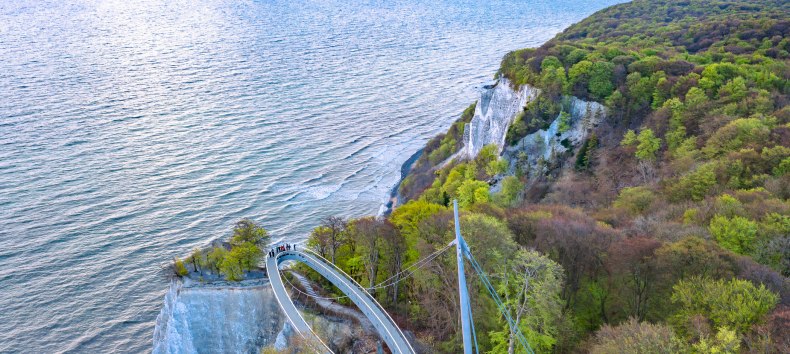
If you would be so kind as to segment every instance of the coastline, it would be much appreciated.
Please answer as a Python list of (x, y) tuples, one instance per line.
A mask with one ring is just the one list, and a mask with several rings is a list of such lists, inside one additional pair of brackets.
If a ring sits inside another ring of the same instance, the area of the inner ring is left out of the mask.
[(401, 175), (397, 182), (393, 187), (390, 192), (388, 202), (384, 205), (385, 209), (379, 216), (388, 216), (392, 211), (398, 204), (400, 197), (399, 192), (399, 188), (401, 184), (410, 172), (412, 167), (417, 160), (421, 157), (424, 150), (424, 146), (418, 150), (411, 155), (402, 165), (400, 171), (401, 171)]

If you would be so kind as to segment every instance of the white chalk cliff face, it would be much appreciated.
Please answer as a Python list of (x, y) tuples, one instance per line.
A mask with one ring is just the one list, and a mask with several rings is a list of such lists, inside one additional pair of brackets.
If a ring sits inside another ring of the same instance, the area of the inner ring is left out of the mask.
[[(607, 112), (605, 107), (601, 103), (585, 101), (572, 96), (570, 104), (570, 112), (569, 127), (566, 131), (559, 133), (560, 117), (558, 116), (546, 130), (539, 130), (526, 136), (513, 145), (506, 147), (502, 156), (510, 161), (510, 174), (514, 173), (516, 164), (520, 163), (523, 168), (532, 168), (537, 165), (540, 159), (549, 162), (553, 161), (556, 155), (566, 152), (571, 147), (579, 147), (589, 135), (594, 127), (598, 125), (606, 116)], [(528, 160), (519, 162), (519, 155), (523, 152)]]
[(284, 321), (273, 295), (271, 288), (266, 284), (238, 288), (230, 287), (184, 287), (179, 283), (173, 283), (165, 298), (165, 303), (157, 319), (153, 340), (153, 353), (258, 353), (261, 347), (275, 344), (279, 332), (283, 329)]
[(535, 98), (539, 91), (531, 86), (523, 85), (517, 92), (512, 89), (509, 81), (503, 78), (493, 85), (485, 86), (477, 103), (474, 115), (471, 121), (467, 126), (464, 133), (464, 147), (459, 154), (459, 157), (473, 159), (485, 145), (496, 144), (501, 152), (504, 146), (507, 130), (517, 113), (521, 111), (527, 102)]
[[(510, 125), (525, 106), (540, 94), (540, 90), (525, 84), (516, 91), (512, 89), (508, 80), (504, 78), (492, 85), (485, 86), (477, 103), (474, 116), (465, 129), (463, 138), (464, 146), (437, 167), (442, 168), (454, 160), (474, 159), (483, 147), (490, 144), (496, 144), (502, 157), (508, 160), (510, 166), (507, 175), (515, 175), (517, 166), (529, 174), (541, 173), (563, 153), (582, 144), (590, 135), (594, 127), (604, 120), (607, 114), (606, 108), (600, 103), (582, 100), (576, 97), (568, 97), (565, 106), (569, 117), (565, 131), (560, 132), (561, 114), (557, 116), (547, 129), (542, 129), (527, 135), (512, 146), (505, 146), (505, 138)], [(491, 187), (491, 192), (497, 192), (501, 186), (497, 182)]]
[(569, 129), (560, 133), (560, 116), (558, 116), (546, 130), (539, 130), (526, 136), (513, 146), (505, 146), (505, 140), (508, 128), (525, 106), (539, 95), (540, 90), (525, 84), (517, 92), (512, 89), (509, 81), (504, 78), (492, 85), (485, 86), (476, 106), (474, 115), (464, 132), (464, 147), (441, 165), (445, 165), (454, 159), (474, 159), (483, 147), (490, 144), (496, 144), (503, 157), (509, 160), (511, 167), (509, 173), (513, 175), (520, 152), (525, 152), (528, 161), (521, 161), (525, 167), (535, 167), (539, 160), (552, 161), (555, 156), (583, 143), (593, 128), (607, 116), (606, 108), (599, 103), (584, 100), (574, 97), (569, 97)]

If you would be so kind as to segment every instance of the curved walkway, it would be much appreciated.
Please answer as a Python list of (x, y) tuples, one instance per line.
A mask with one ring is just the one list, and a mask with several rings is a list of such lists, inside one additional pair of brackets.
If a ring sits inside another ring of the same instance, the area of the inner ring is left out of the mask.
[(279, 252), (275, 257), (267, 257), (267, 272), (276, 298), (292, 326), (303, 336), (315, 335), (298, 311), (288, 295), (279, 272), (279, 263), (291, 260), (301, 262), (312, 268), (328, 280), (345, 294), (362, 312), (372, 323), (381, 338), (388, 346), (393, 353), (416, 353), (399, 328), (392, 319), (376, 300), (355, 281), (340, 269), (324, 258), (310, 251), (291, 251)]

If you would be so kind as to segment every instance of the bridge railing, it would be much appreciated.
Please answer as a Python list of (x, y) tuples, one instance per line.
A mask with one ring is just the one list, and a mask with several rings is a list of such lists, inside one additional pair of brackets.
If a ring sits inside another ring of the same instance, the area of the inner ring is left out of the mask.
[[(340, 268), (312, 250), (307, 249), (304, 251), (286, 251), (278, 254), (277, 258), (283, 257), (295, 260), (300, 260), (308, 265), (313, 261), (319, 262), (330, 274), (323, 276), (328, 277), (333, 272), (338, 274), (336, 275), (351, 281), (341, 282), (344, 286), (348, 286), (346, 295), (351, 296), (352, 302), (357, 295), (365, 297), (367, 301), (361, 301), (373, 305), (358, 306), (364, 313), (368, 313), (378, 319), (380, 323), (387, 327), (379, 328), (377, 321), (372, 321), (374, 326), (378, 329), (380, 335), (388, 337), (383, 339), (389, 343), (394, 343), (397, 348), (397, 352), (404, 352), (397, 343), (402, 340), (408, 348), (402, 348), (411, 353), (415, 352), (410, 343), (405, 337), (397, 324), (373, 296), (352, 277)], [(376, 313), (384, 314), (389, 324), (388, 327)], [(343, 290), (345, 292), (339, 284), (334, 284)], [(314, 269), (320, 273), (324, 273), (318, 269)], [(392, 333), (390, 329), (398, 332)], [(366, 311), (364, 307), (369, 308)]]

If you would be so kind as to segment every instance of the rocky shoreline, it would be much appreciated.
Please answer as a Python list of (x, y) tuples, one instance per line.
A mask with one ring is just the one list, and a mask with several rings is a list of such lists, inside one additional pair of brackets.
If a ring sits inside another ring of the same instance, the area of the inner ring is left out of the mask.
[(421, 148), (413, 153), (402, 165), (400, 171), (401, 171), (401, 175), (397, 183), (393, 187), (390, 192), (389, 201), (385, 204), (385, 208), (380, 216), (386, 216), (390, 214), (396, 206), (397, 207), (401, 198), (399, 194), (399, 188), (401, 184), (409, 174), (414, 164), (421, 156), (425, 148)]

